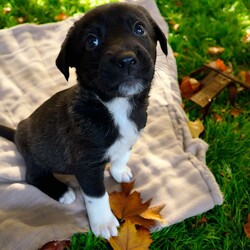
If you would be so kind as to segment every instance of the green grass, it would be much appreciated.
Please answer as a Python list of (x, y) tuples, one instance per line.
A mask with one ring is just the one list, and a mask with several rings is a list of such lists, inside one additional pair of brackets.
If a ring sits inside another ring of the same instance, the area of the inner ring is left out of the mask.
[(77, 233), (71, 238), (71, 250), (78, 250), (82, 249), (87, 250), (98, 250), (113, 249), (110, 247), (109, 249), (106, 242), (107, 241), (100, 237), (96, 238), (92, 232), (88, 232), (87, 234)]
[[(228, 94), (225, 90), (213, 103), (209, 114), (204, 121), (205, 129), (202, 137), (210, 146), (207, 156), (207, 163), (214, 175), (224, 194), (225, 200), (223, 204), (204, 214), (186, 220), (182, 222), (152, 234), (153, 242), (150, 249), (210, 250), (215, 249), (221, 250), (250, 249), (250, 240), (246, 238), (243, 229), (243, 225), (246, 221), (247, 215), (250, 211), (250, 97), (249, 92), (243, 91), (238, 94), (236, 104), (242, 111), (237, 118), (230, 114), (232, 107), (228, 101)], [(174, 51), (178, 53), (177, 62), (180, 79), (201, 65), (217, 58), (207, 54), (207, 49), (212, 46), (222, 46), (226, 50), (219, 56), (226, 64), (231, 63), (235, 74), (242, 70), (250, 70), (249, 60), (250, 54), (250, 43), (244, 43), (243, 38), (250, 27), (249, 15), (250, 11), (250, 5), (248, 0), (204, 0), (190, 1), (156, 0), (162, 14), (168, 22), (174, 22), (179, 24), (179, 28), (175, 31), (170, 24), (169, 41)], [(2, 0), (0, 10), (0, 29), (18, 24), (18, 16), (27, 22), (43, 23), (54, 22), (57, 15), (63, 13), (69, 16), (85, 11), (105, 1), (56, 0), (40, 1), (31, 0), (27, 1), (19, 0), (6, 1)], [(72, 249), (110, 249), (109, 245), (103, 239), (95, 237), (91, 232), (87, 234), (77, 234), (72, 237)], [(198, 115), (197, 110), (192, 111), (187, 114), (193, 121)], [(222, 121), (218, 123), (214, 118), (213, 113), (221, 115)], [(207, 223), (198, 223), (203, 216), (207, 219)], [(4, 13), (3, 8), (10, 7), (10, 12)]]
[(210, 56), (207, 53), (208, 48), (212, 46), (221, 46), (225, 48), (225, 52), (221, 55), (221, 59), (227, 63), (231, 62), (236, 71), (240, 68), (245, 68), (249, 63), (250, 45), (246, 43), (242, 43), (242, 39), (246, 33), (246, 30), (250, 28), (250, 18), (249, 0), (247, 9), (246, 1), (241, 1), (229, 0), (225, 1), (221, 0), (210, 0), (190, 1), (186, 0), (180, 1), (168, 0), (156, 0), (159, 6), (162, 14), (168, 22), (174, 22), (180, 25), (177, 31), (171, 29), (169, 40), (174, 51), (178, 52), (179, 56), (177, 58), (178, 68), (180, 76), (187, 74), (204, 63), (209, 61), (214, 58)]
[(0, 0), (0, 29), (10, 27), (24, 22), (42, 24), (42, 23), (57, 22), (57, 16), (62, 13), (68, 16), (71, 16), (86, 12), (88, 10), (99, 4), (103, 4), (105, 3), (112, 2), (112, 0), (50, 0)]

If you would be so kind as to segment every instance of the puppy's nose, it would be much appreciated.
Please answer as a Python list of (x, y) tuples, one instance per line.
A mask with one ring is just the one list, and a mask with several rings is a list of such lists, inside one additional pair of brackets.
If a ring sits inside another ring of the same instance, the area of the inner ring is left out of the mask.
[(136, 64), (137, 62), (136, 56), (132, 53), (128, 53), (130, 54), (126, 54), (119, 57), (116, 64), (117, 66), (117, 67), (121, 68), (125, 68)]

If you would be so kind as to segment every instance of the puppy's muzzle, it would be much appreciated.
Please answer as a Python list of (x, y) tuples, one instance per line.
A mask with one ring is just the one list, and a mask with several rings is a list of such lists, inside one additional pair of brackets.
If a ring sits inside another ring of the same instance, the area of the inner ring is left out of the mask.
[(132, 52), (125, 52), (123, 53), (117, 57), (117, 59), (115, 63), (117, 67), (124, 70), (128, 70), (132, 68), (135, 68), (137, 63), (137, 59), (135, 54)]
[(118, 50), (114, 49), (112, 52), (110, 51), (105, 55), (103, 61), (101, 62), (99, 70), (101, 78), (101, 82), (105, 84), (104, 86), (109, 93), (112, 93), (117, 96), (122, 96), (124, 97), (138, 94), (148, 87), (153, 77), (154, 65), (150, 57), (147, 53), (139, 49), (127, 50)]

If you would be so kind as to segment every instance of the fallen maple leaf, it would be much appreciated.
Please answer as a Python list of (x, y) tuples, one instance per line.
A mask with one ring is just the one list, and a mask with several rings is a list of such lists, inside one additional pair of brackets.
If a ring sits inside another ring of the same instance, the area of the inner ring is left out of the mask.
[(19, 24), (21, 24), (25, 22), (25, 18), (23, 17), (18, 17), (17, 20)]
[(247, 223), (244, 224), (244, 231), (247, 237), (250, 238), (250, 214), (248, 214), (248, 218)]
[(216, 122), (222, 122), (223, 120), (222, 116), (216, 113), (215, 114), (214, 112), (213, 117)]
[(8, 7), (3, 7), (2, 12), (4, 14), (9, 14), (7, 13), (11, 12), (11, 10), (12, 10), (10, 6), (6, 6)]
[(140, 195), (139, 193), (135, 191), (131, 193), (132, 190), (134, 186), (134, 180), (133, 182), (127, 183), (122, 183), (122, 192), (114, 192), (109, 195), (110, 203), (111, 208), (115, 216), (119, 219), (123, 220), (134, 215), (137, 215), (143, 212), (148, 208), (151, 201), (147, 201), (146, 203), (142, 204)]
[(134, 187), (135, 180), (127, 183), (121, 183), (122, 191), (125, 195), (129, 195), (133, 189)]
[(174, 57), (176, 58), (180, 55), (179, 54), (178, 52), (173, 52)]
[(148, 229), (156, 225), (157, 221), (164, 223), (164, 220), (159, 213), (165, 205), (158, 206), (149, 208), (152, 198), (143, 203), (139, 192), (135, 191), (131, 192), (134, 187), (134, 181), (129, 183), (122, 183), (122, 192), (114, 192), (109, 195), (110, 201), (110, 205), (113, 212), (116, 217), (121, 220), (129, 220), (135, 224), (140, 225)]
[(113, 212), (116, 217), (121, 220), (121, 226), (117, 237), (112, 237), (109, 241), (114, 250), (144, 250), (148, 249), (152, 241), (149, 229), (154, 226), (155, 226), (157, 221), (163, 223), (164, 223), (164, 220), (160, 214), (165, 205), (161, 205), (149, 208), (152, 198), (143, 203), (139, 192), (135, 191), (132, 191), (134, 187), (134, 181), (129, 183), (121, 183), (122, 191), (120, 192), (114, 192), (109, 195), (110, 199), (110, 205)]
[(169, 23), (174, 31), (177, 31), (179, 28), (180, 24), (176, 23), (174, 20), (170, 20)]
[(218, 59), (214, 62), (216, 62), (216, 65), (218, 68), (219, 69), (222, 71), (224, 71), (228, 68), (227, 67), (224, 62), (223, 60), (219, 59)]
[(193, 122), (194, 121), (189, 121), (188, 124), (188, 126), (190, 130), (191, 134), (193, 138), (198, 138), (200, 134), (204, 131), (204, 126), (201, 120), (198, 118), (197, 120)]
[(243, 71), (243, 70), (239, 72), (238, 77), (249, 86), (250, 89), (250, 72), (248, 71)]
[(136, 215), (136, 214), (132, 216), (128, 216), (126, 219), (126, 221), (130, 221), (134, 224), (140, 226), (141, 226), (148, 230), (156, 225), (156, 221), (152, 219), (146, 219), (142, 217), (140, 216), (142, 215)]
[(238, 108), (234, 107), (230, 110), (230, 114), (235, 118), (239, 116), (239, 115), (244, 111)]
[(229, 73), (230, 71), (231, 73), (232, 69), (231, 67), (227, 67), (224, 62), (224, 61), (218, 58), (219, 59), (215, 59), (217, 60), (211, 62), (208, 64), (209, 66), (214, 68), (216, 69), (224, 72), (224, 71)]
[(135, 225), (131, 222), (130, 221), (126, 221), (121, 227), (119, 231), (119, 236), (117, 237), (111, 237), (109, 241), (114, 250), (148, 250), (150, 245), (152, 242), (149, 231), (141, 227), (138, 229), (136, 229)]
[(59, 13), (58, 15), (53, 18), (57, 21), (62, 21), (68, 18), (68, 16), (67, 15), (63, 13)]
[(120, 219), (126, 219), (129, 217), (140, 214), (147, 210), (150, 204), (151, 200), (149, 200), (144, 203), (143, 204), (140, 195), (137, 191), (135, 191), (128, 195), (127, 195), (121, 192), (115, 192), (110, 195), (110, 204), (113, 211), (116, 217)]
[(196, 93), (198, 92), (201, 87), (201, 84), (196, 79), (186, 76), (184, 77), (183, 77), (181, 82), (180, 87), (182, 97), (188, 100)]
[(71, 242), (69, 240), (65, 240), (63, 241), (52, 241), (47, 243), (41, 248), (38, 250), (69, 250), (71, 246)]
[(246, 32), (245, 36), (243, 38), (243, 42), (245, 43), (249, 43), (250, 41), (250, 29), (247, 29)]
[(207, 220), (205, 216), (202, 217), (202, 218), (198, 220), (197, 224), (202, 224), (207, 223)]
[(160, 214), (160, 213), (165, 206), (166, 205), (160, 205), (158, 206), (152, 207), (148, 209), (144, 212), (140, 214), (141, 217), (145, 219), (149, 219), (158, 221), (164, 223), (164, 220)]

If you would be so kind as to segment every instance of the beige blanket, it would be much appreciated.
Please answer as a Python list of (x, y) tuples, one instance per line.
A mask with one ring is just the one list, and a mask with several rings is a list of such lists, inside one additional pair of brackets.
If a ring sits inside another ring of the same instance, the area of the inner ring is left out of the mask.
[[(150, 98), (149, 115), (147, 126), (133, 150), (132, 156), (129, 162), (136, 180), (135, 189), (140, 191), (144, 200), (153, 197), (152, 205), (166, 204), (162, 214), (166, 221), (165, 225), (159, 225), (158, 229), (168, 226), (211, 209), (216, 205), (222, 203), (222, 195), (212, 174), (205, 164), (205, 156), (208, 145), (200, 139), (192, 139), (187, 124), (187, 118), (181, 107), (181, 99), (177, 79), (176, 63), (170, 47), (167, 59), (158, 47), (158, 53), (154, 83)], [(76, 191), (77, 199), (72, 205), (62, 205), (51, 199), (34, 187), (25, 183), (25, 165), (14, 144), (0, 137), (0, 249), (7, 249), (31, 250), (37, 249), (50, 240), (61, 239), (66, 239), (76, 232), (87, 230), (89, 227), (82, 195), (77, 182), (72, 176), (62, 177), (65, 181), (70, 183)], [(20, 120), (29, 116), (31, 112), (54, 93), (75, 83), (75, 75), (71, 74), (70, 83), (66, 83), (65, 79), (56, 67), (54, 62), (67, 31), (76, 18), (71, 18), (59, 23), (42, 25), (38, 26), (27, 24), (0, 31), (0, 123), (15, 127)], [(135, 1), (147, 7), (167, 35), (167, 27), (153, 1), (147, 0), (143, 2)], [(105, 178), (106, 186), (109, 192), (119, 189), (119, 184), (114, 182), (107, 171)]]

